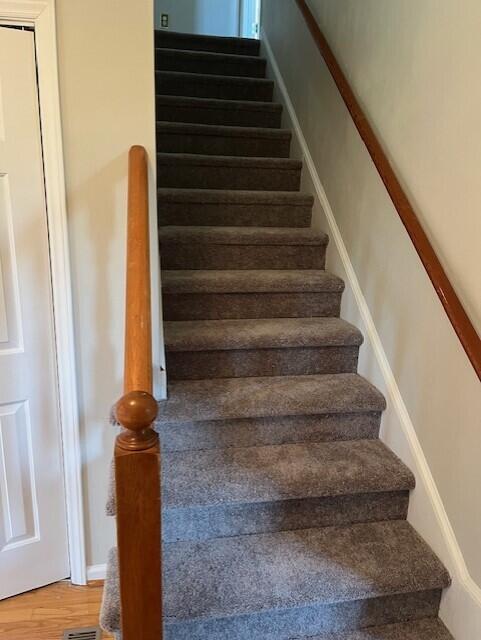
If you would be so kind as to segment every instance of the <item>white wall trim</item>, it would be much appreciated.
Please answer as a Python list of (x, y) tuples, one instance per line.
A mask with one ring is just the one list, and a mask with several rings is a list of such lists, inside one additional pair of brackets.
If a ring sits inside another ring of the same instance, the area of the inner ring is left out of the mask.
[(87, 579), (90, 583), (90, 581), (105, 580), (106, 576), (107, 564), (99, 564), (97, 565), (91, 565), (87, 567)]
[[(440, 615), (457, 640), (478, 640), (481, 636), (481, 589), (471, 577), (420, 443), (390, 365), (348, 253), (331, 207), (300, 125), (297, 115), (265, 31), (261, 28), (261, 41), (295, 136), (303, 157), (304, 165), (309, 173), (317, 198), (325, 214), (330, 230), (330, 235), (338, 252), (361, 317), (366, 329), (366, 337), (372, 349), (383, 377), (389, 400), (401, 426), (403, 438), (411, 455), (411, 468), (416, 478), (420, 505), (417, 512), (423, 512), (429, 522), (423, 526), (423, 535), (450, 571), (453, 582), (451, 587), (444, 592)], [(416, 517), (410, 513), (408, 518), (416, 529)], [(402, 457), (401, 452), (395, 452)]]
[(0, 21), (34, 26), (38, 74), (48, 225), (54, 308), (59, 406), (63, 447), (63, 458), (71, 581), (76, 584), (85, 584), (87, 577), (86, 569), (80, 444), (72, 302), (62, 139), (58, 77), (55, 11), (55, 0), (0, 0)]

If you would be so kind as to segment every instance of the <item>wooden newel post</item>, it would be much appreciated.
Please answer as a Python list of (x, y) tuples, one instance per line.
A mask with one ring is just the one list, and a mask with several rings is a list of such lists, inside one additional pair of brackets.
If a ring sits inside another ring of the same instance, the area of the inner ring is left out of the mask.
[(117, 437), (115, 449), (115, 465), (117, 520), (117, 531), (121, 604), (121, 624), (123, 640), (158, 640), (162, 638), (161, 542), (160, 450), (158, 436), (151, 427), (157, 414), (157, 403), (150, 393), (139, 391), (132, 391), (121, 398), (116, 407), (116, 418), (125, 430)]
[(147, 154), (143, 147), (135, 146), (129, 151), (126, 294), (124, 395), (116, 404), (116, 418), (124, 429), (117, 437), (114, 454), (115, 462), (116, 504), (122, 639), (127, 640), (162, 640), (161, 518), (160, 459), (159, 439), (152, 426), (157, 414), (157, 403), (152, 395), (152, 337)]

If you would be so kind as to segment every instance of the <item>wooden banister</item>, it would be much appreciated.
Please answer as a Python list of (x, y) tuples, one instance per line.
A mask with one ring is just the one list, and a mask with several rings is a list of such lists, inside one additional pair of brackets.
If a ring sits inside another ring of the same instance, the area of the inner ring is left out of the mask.
[(123, 640), (162, 640), (162, 630), (160, 450), (158, 434), (151, 428), (157, 414), (157, 403), (152, 395), (152, 344), (148, 193), (147, 154), (143, 147), (133, 146), (129, 154), (126, 291), (124, 396), (116, 404), (116, 418), (124, 429), (117, 437), (114, 454), (115, 466), (117, 535), (121, 607), (121, 626)]
[(479, 379), (481, 380), (481, 340), (477, 332), (453, 287), (435, 251), (393, 169), (381, 145), (346, 78), (337, 60), (308, 5), (306, 0), (295, 0), (304, 18), (308, 28), (340, 93), (347, 108), (399, 215), (407, 231), (455, 331)]
[(147, 159), (145, 148), (133, 145), (129, 153), (129, 171), (128, 196), (126, 295), (124, 386), (124, 393), (140, 389), (152, 393), (152, 337), (151, 314), (150, 263), (148, 193)]

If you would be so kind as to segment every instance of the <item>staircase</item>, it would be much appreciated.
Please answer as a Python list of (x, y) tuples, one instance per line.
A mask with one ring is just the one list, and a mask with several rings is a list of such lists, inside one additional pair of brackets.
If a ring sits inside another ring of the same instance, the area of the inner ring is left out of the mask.
[[(451, 580), (443, 566), (406, 520), (410, 490), (414, 487), (414, 476), (378, 438), (384, 397), (356, 371), (362, 336), (356, 328), (339, 318), (343, 281), (324, 270), (328, 237), (310, 229), (313, 198), (299, 192), (302, 163), (289, 158), (290, 132), (281, 128), (281, 106), (273, 102), (274, 83), (266, 78), (258, 41), (156, 32), (158, 176), (164, 323), (170, 398), (160, 404), (158, 426), (163, 454), (164, 619), (166, 640), (446, 640), (452, 638), (437, 617), (441, 593)], [(103, 617), (104, 628), (118, 634), (118, 588), (114, 552), (111, 556)]]

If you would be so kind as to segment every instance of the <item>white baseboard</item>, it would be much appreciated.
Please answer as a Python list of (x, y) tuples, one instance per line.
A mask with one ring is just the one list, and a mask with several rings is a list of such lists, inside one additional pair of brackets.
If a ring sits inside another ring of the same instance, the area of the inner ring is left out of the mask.
[(106, 570), (107, 564), (98, 564), (96, 565), (92, 565), (87, 567), (87, 580), (90, 581), (105, 580), (106, 574)]
[(284, 81), (265, 31), (262, 29), (261, 40), (270, 70), (276, 83), (289, 123), (309, 177), (309, 187), (325, 215), (331, 239), (330, 251), (337, 251), (344, 273), (339, 275), (345, 278), (346, 286), (356, 303), (366, 337), (364, 348), (371, 349), (383, 380), (388, 403), (400, 426), (397, 442), (390, 441), (386, 444), (412, 469), (416, 479), (417, 487), (412, 497), (408, 519), (435, 551), (450, 572), (453, 585), (443, 593), (440, 615), (446, 625), (457, 640), (479, 640), (481, 636), (481, 589), (470, 576), (460, 548), (435, 483), (412, 422), (393, 373), (342, 237), (333, 212), (322, 184)]

